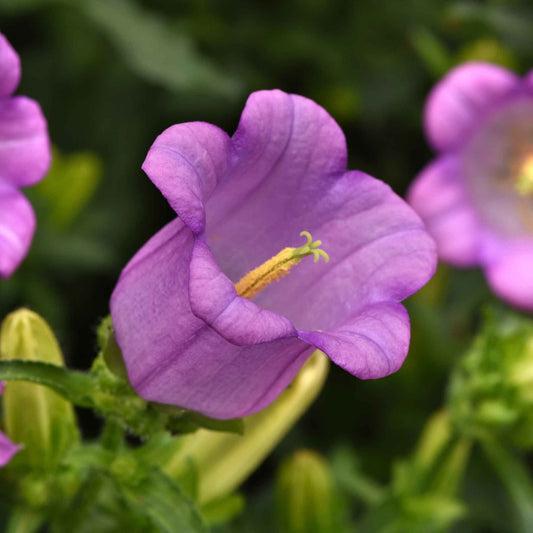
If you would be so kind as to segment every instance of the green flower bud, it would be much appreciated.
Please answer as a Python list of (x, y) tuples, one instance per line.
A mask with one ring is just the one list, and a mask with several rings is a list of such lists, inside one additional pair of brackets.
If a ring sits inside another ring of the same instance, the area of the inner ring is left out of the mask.
[[(7, 383), (2, 397), (3, 409), (3, 430), (12, 441), (24, 447), (13, 460), (11, 465), (25, 465), (44, 469), (55, 466), (69, 447), (79, 439), (75, 416), (72, 405), (47, 387), (37, 384), (17, 381)], [(48, 325), (39, 315), (26, 309), (21, 309), (8, 315), (3, 322), (0, 331), (0, 358), (5, 360), (16, 359), (30, 361), (40, 361), (60, 366), (64, 365), (62, 353), (55, 337)]]
[(337, 530), (335, 526), (336, 518), (335, 506), (336, 500), (331, 472), (325, 459), (315, 452), (307, 450), (299, 450), (282, 464), (279, 471), (276, 494), (279, 525), (279, 531), (285, 533), (330, 533)]
[(329, 359), (321, 352), (317, 351), (312, 354), (290, 386), (280, 396), (275, 402), (265, 409), (244, 419), (244, 434), (224, 433), (205, 429), (201, 429), (181, 439), (180, 446), (164, 468), (167, 474), (180, 480), (190, 474), (191, 463), (196, 470), (198, 483), (196, 498), (200, 504), (209, 503), (232, 492), (257, 468), (315, 399), (322, 388), (328, 372)]
[(453, 421), (463, 434), (474, 436), (489, 434), (509, 439), (518, 445), (528, 448), (533, 446), (533, 321), (519, 316), (509, 314), (497, 319), (492, 315), (487, 316), (483, 330), (476, 340), (473, 347), (461, 360), (453, 375), (450, 389), (449, 402)]

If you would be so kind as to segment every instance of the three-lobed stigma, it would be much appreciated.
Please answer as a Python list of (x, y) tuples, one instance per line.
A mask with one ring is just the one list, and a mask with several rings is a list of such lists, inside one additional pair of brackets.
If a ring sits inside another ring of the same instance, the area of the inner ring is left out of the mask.
[(304, 231), (299, 234), (306, 237), (307, 241), (303, 246), (296, 248), (287, 247), (270, 259), (241, 278), (235, 285), (238, 295), (247, 298), (252, 298), (272, 282), (278, 280), (288, 274), (292, 267), (296, 265), (306, 256), (313, 255), (315, 263), (322, 257), (328, 263), (329, 257), (327, 253), (320, 248), (323, 242), (319, 240), (313, 241), (310, 232)]

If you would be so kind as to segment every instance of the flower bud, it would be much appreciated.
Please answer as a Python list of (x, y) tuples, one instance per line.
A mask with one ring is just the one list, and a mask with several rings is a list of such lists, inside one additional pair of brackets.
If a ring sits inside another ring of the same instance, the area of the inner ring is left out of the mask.
[(323, 386), (327, 375), (329, 360), (322, 352), (316, 351), (309, 358), (292, 383), (275, 402), (265, 409), (244, 419), (244, 434), (240, 435), (201, 429), (190, 435), (183, 438), (178, 449), (164, 468), (167, 474), (179, 479), (186, 476), (192, 461), (198, 472), (198, 483), (196, 499), (202, 504), (213, 501), (232, 492), (256, 469), (316, 398)]
[(335, 525), (335, 503), (334, 486), (331, 473), (327, 463), (319, 454), (309, 450), (299, 450), (282, 464), (279, 470), (276, 495), (279, 526), (279, 531), (285, 533), (329, 533), (336, 530)]
[[(11, 464), (23, 464), (33, 467), (43, 468), (52, 467), (58, 463), (64, 453), (79, 437), (75, 416), (72, 405), (47, 387), (32, 383), (15, 381), (7, 383), (2, 397), (3, 407), (3, 426), (6, 434), (15, 444), (19, 444), (23, 447)], [(21, 309), (8, 315), (3, 322), (0, 331), (0, 358), (5, 360), (14, 359), (44, 362), (60, 366), (64, 365), (62, 353), (55, 337), (48, 325), (39, 315), (26, 309)]]
[(454, 423), (465, 434), (476, 436), (487, 433), (512, 440), (517, 445), (528, 448), (533, 446), (533, 322), (528, 319), (510, 314), (497, 320), (490, 314), (482, 331), (472, 348), (460, 362), (454, 374), (450, 389), (450, 409)]

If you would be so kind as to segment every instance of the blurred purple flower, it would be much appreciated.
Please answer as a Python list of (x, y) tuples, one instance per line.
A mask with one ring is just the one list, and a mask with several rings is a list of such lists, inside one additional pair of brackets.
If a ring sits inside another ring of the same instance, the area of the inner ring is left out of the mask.
[(425, 114), (425, 127), (428, 140), (440, 154), (415, 180), (408, 194), (408, 201), (422, 217), (431, 235), (435, 238), (439, 255), (442, 260), (460, 267), (481, 266), (492, 289), (502, 298), (523, 309), (533, 310), (533, 73), (522, 79), (504, 68), (486, 63), (467, 63), (455, 68), (435, 86), (426, 103)]
[[(0, 431), (0, 468), (6, 465), (10, 461), (13, 456), (20, 448), (20, 447), (14, 444)], [(5, 384), (2, 382), (0, 382), (0, 395), (3, 392)]]
[(39, 106), (35, 101), (23, 96), (11, 96), (20, 82), (21, 70), (19, 57), (5, 37), (0, 32), (0, 277), (5, 278), (9, 277), (24, 258), (29, 248), (35, 228), (35, 217), (32, 207), (18, 188), (33, 185), (43, 178), (49, 167), (51, 156), (46, 122)]
[[(309, 99), (275, 90), (251, 94), (233, 138), (213, 125), (198, 122), (174, 125), (157, 137), (142, 167), (179, 216), (147, 242), (124, 269), (112, 296), (111, 309), (117, 340), (123, 352), (132, 386), (146, 399), (179, 406), (219, 418), (243, 417), (264, 408), (283, 391), (315, 348), (322, 350), (337, 364), (362, 379), (379, 378), (396, 371), (402, 365), (409, 346), (410, 328), (407, 312), (399, 302), (422, 287), (433, 274), (436, 261), (434, 245), (414, 211), (385, 184), (359, 171), (346, 171), (347, 157), (345, 138), (337, 123), (320, 107)], [(323, 241), (331, 262), (303, 261), (290, 275), (249, 299), (239, 296), (233, 283), (295, 241), (302, 230), (309, 230)]]

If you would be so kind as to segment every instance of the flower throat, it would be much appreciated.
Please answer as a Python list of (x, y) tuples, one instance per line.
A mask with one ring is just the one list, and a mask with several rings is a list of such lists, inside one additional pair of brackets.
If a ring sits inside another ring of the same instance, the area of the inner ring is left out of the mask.
[(323, 242), (321, 240), (313, 241), (310, 232), (304, 231), (299, 234), (307, 238), (307, 242), (303, 246), (296, 248), (287, 247), (270, 259), (241, 278), (235, 285), (238, 295), (250, 299), (260, 292), (272, 282), (277, 281), (289, 273), (291, 268), (295, 266), (306, 256), (313, 255), (316, 263), (322, 256), (327, 263), (329, 259), (328, 253), (319, 248)]

